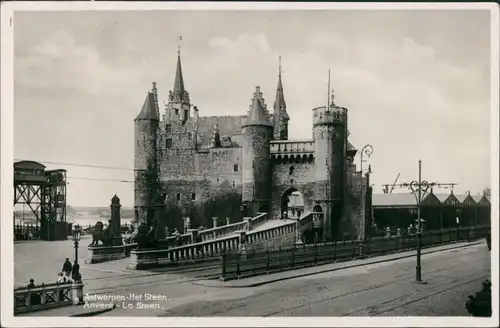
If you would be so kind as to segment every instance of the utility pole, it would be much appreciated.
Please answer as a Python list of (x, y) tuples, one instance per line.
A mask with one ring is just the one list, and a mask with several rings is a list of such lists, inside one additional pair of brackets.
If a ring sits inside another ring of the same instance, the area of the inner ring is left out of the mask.
[(422, 283), (421, 272), (421, 258), (422, 236), (422, 227), (421, 208), (422, 196), (426, 193), (428, 189), (435, 186), (440, 187), (453, 187), (457, 184), (453, 183), (442, 183), (434, 182), (422, 181), (422, 162), (420, 159), (418, 162), (418, 181), (413, 181), (409, 183), (395, 184), (394, 183), (393, 187), (405, 188), (409, 188), (416, 197), (417, 213), (417, 252), (416, 275), (416, 283)]

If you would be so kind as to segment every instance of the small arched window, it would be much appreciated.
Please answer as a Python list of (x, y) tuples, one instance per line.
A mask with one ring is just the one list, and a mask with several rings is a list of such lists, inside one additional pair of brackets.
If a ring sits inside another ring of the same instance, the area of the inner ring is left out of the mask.
[(294, 166), (290, 166), (289, 171), (289, 175), (292, 175), (294, 172)]

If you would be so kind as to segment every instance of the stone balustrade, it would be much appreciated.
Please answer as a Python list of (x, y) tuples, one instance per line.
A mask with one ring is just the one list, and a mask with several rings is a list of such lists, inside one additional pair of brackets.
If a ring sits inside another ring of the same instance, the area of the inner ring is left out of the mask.
[(296, 228), (296, 222), (291, 222), (286, 224), (265, 230), (250, 232), (246, 233), (246, 244), (256, 244), (283, 236), (294, 232)]
[(72, 283), (64, 283), (58, 284), (54, 283), (54, 284), (36, 286), (34, 287), (23, 287), (14, 289), (14, 314), (24, 313), (54, 308), (73, 304), (72, 287)]
[(314, 153), (314, 140), (292, 141), (284, 140), (286, 141), (272, 141), (270, 144), (270, 153), (275, 155), (282, 154), (310, 154)]
[(248, 220), (249, 221), (249, 225), (247, 230), (251, 230), (264, 223), (268, 221), (269, 217), (268, 213), (258, 213), (258, 215)]
[(219, 257), (224, 249), (228, 251), (236, 250), (239, 245), (239, 235), (226, 236), (228, 237), (212, 240), (208, 240), (197, 243), (180, 246), (167, 249), (151, 250), (132, 250), (130, 256), (129, 264), (126, 266), (130, 269), (145, 269), (154, 267), (167, 266), (170, 264), (191, 263), (208, 258), (215, 257)]
[(240, 230), (247, 230), (248, 223), (244, 221), (239, 222), (227, 225), (209, 229), (203, 230), (198, 232), (199, 236), (201, 236), (203, 242), (206, 241), (220, 238), (236, 232)]

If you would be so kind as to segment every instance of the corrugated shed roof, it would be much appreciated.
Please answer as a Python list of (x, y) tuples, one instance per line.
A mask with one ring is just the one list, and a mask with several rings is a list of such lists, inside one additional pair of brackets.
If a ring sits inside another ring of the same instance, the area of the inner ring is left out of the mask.
[[(416, 199), (414, 195), (409, 193), (390, 193), (386, 194), (372, 194), (372, 205), (376, 207), (397, 207), (412, 206), (416, 206)], [(450, 195), (450, 194), (439, 193), (437, 194), (434, 194), (442, 204)], [(467, 194), (452, 194), (462, 203), (467, 198)], [(483, 196), (481, 195), (472, 196), (473, 199), (478, 203)], [(424, 199), (430, 195), (428, 192), (423, 199)]]
[(372, 205), (378, 207), (388, 207), (392, 206), (396, 207), (397, 206), (401, 207), (408, 206), (416, 206), (416, 199), (413, 194), (405, 193), (389, 193), (385, 194), (372, 194)]

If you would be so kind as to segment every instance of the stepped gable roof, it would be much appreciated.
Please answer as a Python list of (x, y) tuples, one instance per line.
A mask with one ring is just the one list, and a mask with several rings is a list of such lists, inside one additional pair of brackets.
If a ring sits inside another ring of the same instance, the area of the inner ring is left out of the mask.
[(262, 126), (273, 127), (268, 118), (268, 115), (262, 102), (259, 96), (260, 88), (256, 86), (256, 92), (252, 101), (252, 105), (250, 109), (246, 120), (242, 126), (258, 125)]

